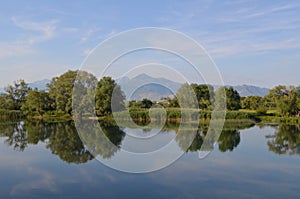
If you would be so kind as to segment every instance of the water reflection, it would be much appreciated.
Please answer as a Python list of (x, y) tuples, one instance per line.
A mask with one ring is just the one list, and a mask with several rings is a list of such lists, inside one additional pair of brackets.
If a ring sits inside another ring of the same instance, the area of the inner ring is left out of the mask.
[(277, 127), (276, 126), (275, 134), (266, 136), (269, 149), (269, 150), (274, 152), (277, 154), (299, 155), (300, 153), (300, 126), (298, 125), (286, 125), (282, 124)]
[[(39, 120), (25, 120), (27, 121), (14, 123), (0, 123), (0, 136), (5, 138), (5, 143), (18, 151), (24, 151), (29, 145), (36, 145), (43, 142), (47, 148), (65, 162), (78, 164), (87, 162), (98, 156), (105, 159), (109, 159), (117, 153), (126, 135), (124, 128), (116, 126), (110, 122), (105, 122), (91, 121), (82, 126), (82, 130), (79, 136), (77, 132), (73, 121), (63, 122), (46, 122)], [(177, 123), (167, 123), (163, 128), (162, 133), (173, 133), (176, 141), (181, 150), (185, 152), (196, 152), (200, 150), (208, 130), (208, 124), (204, 124), (195, 127), (193, 124), (186, 124), (181, 129)], [(278, 154), (300, 154), (300, 127), (296, 125), (279, 125), (275, 130), (274, 135), (267, 135), (267, 143), (269, 150)], [(242, 125), (226, 124), (217, 143), (219, 151), (224, 152), (230, 152), (237, 148), (241, 141), (240, 134), (240, 129), (251, 128), (253, 124)], [(140, 130), (144, 133), (151, 133), (151, 129), (141, 127)], [(85, 146), (82, 142), (81, 139), (84, 139)]]
[[(78, 131), (81, 138), (93, 155), (96, 156), (100, 155), (102, 158), (107, 159), (111, 158), (115, 153), (119, 150), (121, 143), (125, 136), (125, 134), (122, 129), (109, 122), (101, 122), (95, 121), (89, 120), (91, 121), (85, 121), (79, 128), (78, 126), (79, 131)], [(100, 123), (100, 128), (99, 126)]]
[(77, 133), (73, 122), (67, 122), (51, 123), (43, 122), (40, 120), (26, 120), (25, 122), (21, 122), (10, 124), (0, 124), (0, 136), (6, 137), (5, 142), (7, 145), (11, 146), (16, 150), (20, 151), (24, 151), (29, 145), (36, 145), (40, 142), (46, 143), (46, 147), (50, 149), (53, 154), (57, 155), (64, 161), (71, 163), (84, 163), (94, 158), (85, 148), (82, 143)]

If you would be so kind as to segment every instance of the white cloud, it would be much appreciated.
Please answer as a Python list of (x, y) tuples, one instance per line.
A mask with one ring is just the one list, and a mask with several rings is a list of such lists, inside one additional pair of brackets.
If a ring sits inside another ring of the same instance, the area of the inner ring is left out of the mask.
[[(20, 19), (16, 17), (12, 17), (11, 19), (13, 23), (16, 27), (26, 30), (20, 34), (25, 34), (25, 39), (14, 40), (14, 41), (0, 43), (0, 58), (16, 57), (30, 55), (34, 54), (36, 52), (33, 47), (34, 44), (50, 40), (54, 37), (56, 33), (58, 20), (52, 20), (44, 22), (37, 22), (20, 20)], [(68, 29), (63, 29), (63, 31), (77, 31), (73, 28), (66, 28)], [(30, 31), (28, 32), (24, 32), (26, 31)], [(29, 35), (26, 34), (31, 34)]]
[(80, 42), (80, 43), (84, 43), (88, 41), (93, 37), (95, 33), (99, 32), (101, 29), (99, 28), (91, 28), (87, 30), (84, 34), (85, 35), (81, 37)]
[(12, 21), (16, 26), (25, 30), (29, 30), (39, 32), (39, 34), (30, 36), (29, 37), (27, 41), (29, 44), (33, 44), (39, 42), (41, 42), (49, 40), (54, 37), (57, 26), (58, 20), (52, 20), (44, 22), (40, 22), (26, 21), (20, 20), (15, 17), (12, 17), (11, 19)]

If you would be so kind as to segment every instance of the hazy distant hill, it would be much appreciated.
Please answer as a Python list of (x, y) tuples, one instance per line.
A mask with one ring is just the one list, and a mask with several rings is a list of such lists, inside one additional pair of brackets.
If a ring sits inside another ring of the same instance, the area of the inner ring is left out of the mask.
[(174, 92), (175, 92), (180, 88), (181, 84), (164, 78), (156, 78), (149, 76), (145, 74), (142, 74), (130, 79), (130, 78), (126, 77), (117, 80), (118, 83), (126, 94), (127, 95), (127, 99), (136, 100), (140, 100), (144, 98), (147, 98), (153, 100), (159, 101), (163, 97), (165, 97), (172, 96)]
[(44, 90), (48, 87), (45, 86), (52, 81), (48, 79), (46, 79), (42, 80), (36, 81), (32, 83), (29, 83), (29, 87), (33, 88), (31, 89), (37, 88), (39, 90)]
[[(39, 90), (44, 90), (48, 87), (45, 86), (49, 83), (50, 83), (51, 80), (47, 79), (43, 79), (45, 80), (39, 80), (32, 83), (28, 83), (29, 87), (33, 89), (36, 88)], [(5, 91), (5, 89), (4, 88), (0, 88), (0, 93), (4, 93)]]
[[(239, 85), (235, 86), (231, 86), (236, 90), (237, 90), (240, 95), (240, 96), (244, 97), (249, 96), (259, 96), (263, 97), (268, 94), (269, 90), (268, 88), (258, 87), (259, 86), (245, 85)], [(215, 85), (214, 88), (215, 90), (221, 87), (219, 85)], [(226, 85), (227, 88), (231, 87), (229, 86), (231, 85)]]
[[(163, 97), (172, 96), (172, 92), (168, 89), (163, 86), (166, 86), (171, 89), (175, 92), (180, 88), (181, 84), (164, 78), (156, 78), (149, 76), (145, 74), (142, 74), (130, 79), (127, 77), (117, 80), (123, 90), (127, 93), (133, 92), (130, 99), (135, 100), (140, 100), (144, 98), (148, 98), (150, 99), (159, 101)], [(242, 96), (264, 96), (268, 94), (269, 90), (268, 88), (263, 88), (255, 86), (247, 85), (239, 85), (237, 86), (233, 86), (240, 94)], [(219, 88), (221, 86), (215, 86), (215, 88)], [(144, 84), (144, 86), (140, 85)], [(137, 89), (135, 88), (140, 87)], [(135, 92), (132, 91), (135, 90)]]
[(268, 88), (264, 88), (255, 86), (247, 85), (237, 85), (239, 86), (234, 86), (234, 89), (238, 91), (241, 96), (259, 96), (263, 97), (268, 94), (269, 90)]

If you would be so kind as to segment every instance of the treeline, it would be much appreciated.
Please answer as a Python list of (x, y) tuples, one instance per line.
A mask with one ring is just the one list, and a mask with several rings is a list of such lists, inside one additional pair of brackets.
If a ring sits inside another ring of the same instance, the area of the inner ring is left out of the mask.
[[(24, 80), (15, 81), (14, 84), (5, 88), (6, 93), (0, 95), (0, 114), (9, 113), (12, 111), (18, 111), (25, 115), (36, 116), (70, 116), (74, 114), (73, 105), (73, 100), (79, 100), (75, 102), (77, 114), (81, 115), (85, 112), (95, 112), (97, 116), (104, 116), (109, 115), (112, 111), (111, 103), (113, 92), (116, 108), (114, 111), (124, 110), (126, 106), (133, 110), (147, 110), (155, 105), (159, 105), (169, 109), (184, 108), (198, 108), (209, 115), (209, 112), (219, 105), (218, 101), (223, 91), (226, 96), (226, 109), (232, 111), (243, 109), (251, 110), (263, 115), (270, 111), (283, 117), (300, 117), (300, 87), (288, 86), (278, 86), (270, 90), (268, 94), (264, 97), (255, 96), (243, 97), (232, 87), (222, 87), (216, 90), (211, 85), (201, 84), (183, 84), (173, 97), (167, 97), (158, 102), (152, 101), (148, 99), (144, 99), (140, 101), (131, 101), (125, 102), (125, 96), (120, 87), (111, 77), (104, 77), (99, 80), (92, 74), (82, 71), (69, 71), (57, 77), (52, 78), (51, 82), (47, 86), (46, 90), (31, 89)], [(74, 84), (81, 91), (77, 93), (73, 93)], [(173, 116), (179, 116), (179, 112), (174, 111)], [(89, 110), (93, 104), (95, 105), (95, 110)], [(195, 100), (194, 98), (189, 96), (195, 96)], [(132, 114), (136, 114), (132, 110)]]
[(275, 115), (283, 117), (300, 117), (300, 87), (279, 85), (270, 90), (268, 94), (264, 97), (257, 96), (253, 96), (241, 97), (239, 93), (232, 87), (221, 87), (215, 91), (212, 86), (203, 84), (202, 85), (196, 84), (188, 85), (184, 83), (175, 96), (176, 97), (170, 98), (171, 97), (164, 98), (162, 102), (153, 102), (147, 99), (144, 99), (140, 101), (132, 101), (128, 103), (131, 108), (149, 108), (155, 104), (159, 104), (166, 108), (179, 108), (178, 96), (181, 95), (180, 92), (190, 86), (193, 90), (196, 96), (199, 109), (206, 111), (210, 111), (218, 105), (217, 99), (221, 97), (220, 93), (225, 91), (226, 99), (226, 109), (230, 111), (248, 110), (252, 112), (255, 112), (259, 115), (265, 115), (269, 112), (269, 115)]
[[(111, 113), (111, 100), (112, 92), (119, 93), (120, 107), (124, 108), (125, 97), (120, 88), (111, 77), (104, 77), (98, 81), (96, 77), (89, 73), (82, 71), (69, 71), (59, 76), (52, 78), (51, 82), (47, 86), (47, 90), (38, 90), (37, 88), (31, 89), (24, 80), (15, 81), (14, 84), (5, 88), (6, 93), (0, 95), (0, 110), (7, 112), (6, 113), (14, 111), (19, 111), (27, 116), (49, 116), (67, 117), (73, 115), (72, 105), (74, 84), (81, 88), (81, 96), (87, 96), (90, 88), (96, 87), (95, 90), (95, 111), (98, 116), (102, 116)], [(76, 104), (79, 111), (82, 106), (90, 105), (89, 98), (85, 97), (84, 99), (80, 98), (81, 101)], [(76, 78), (78, 74), (80, 77)]]

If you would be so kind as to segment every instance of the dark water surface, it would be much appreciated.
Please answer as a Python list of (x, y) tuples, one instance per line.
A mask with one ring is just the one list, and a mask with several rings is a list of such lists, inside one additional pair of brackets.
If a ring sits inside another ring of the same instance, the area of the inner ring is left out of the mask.
[[(224, 129), (217, 145), (212, 153), (203, 160), (198, 159), (198, 152), (202, 143), (205, 130), (200, 130), (192, 144), (180, 159), (168, 167), (158, 171), (146, 174), (129, 174), (116, 171), (105, 166), (96, 160), (84, 147), (76, 132), (73, 122), (61, 122), (53, 123), (37, 121), (23, 121), (14, 123), (0, 122), (0, 198), (109, 198), (300, 198), (300, 126), (285, 125), (273, 126), (254, 126), (240, 127), (230, 126)], [(126, 131), (144, 136), (155, 134), (155, 129), (143, 129), (117, 128), (106, 125), (105, 135), (116, 145), (137, 152), (145, 152), (152, 147), (146, 143), (134, 145)], [(176, 126), (167, 128), (161, 133), (155, 147), (162, 147), (165, 141), (172, 139), (176, 134)], [(98, 155), (108, 159), (113, 158), (119, 151), (105, 148), (99, 148)], [(179, 148), (183, 145), (184, 138), (176, 138)]]

